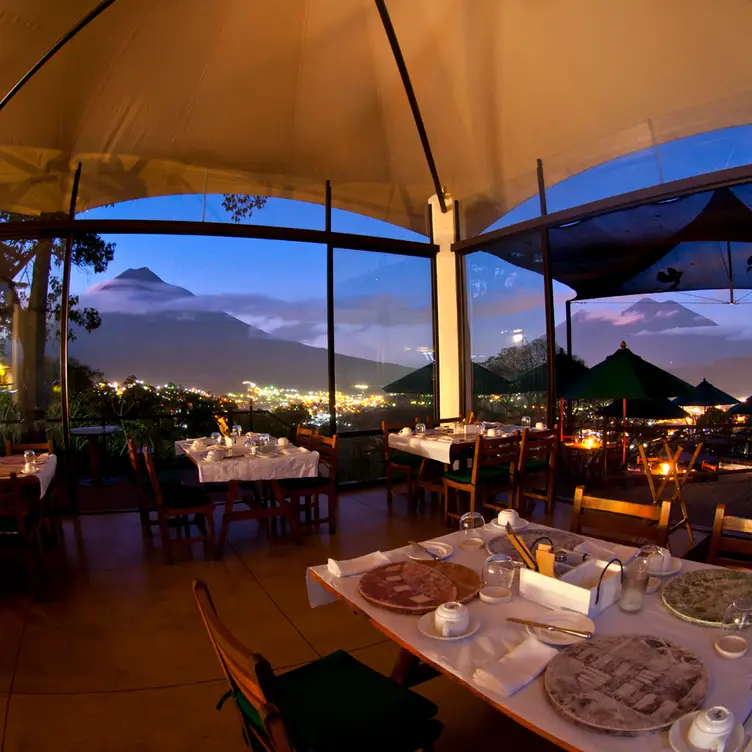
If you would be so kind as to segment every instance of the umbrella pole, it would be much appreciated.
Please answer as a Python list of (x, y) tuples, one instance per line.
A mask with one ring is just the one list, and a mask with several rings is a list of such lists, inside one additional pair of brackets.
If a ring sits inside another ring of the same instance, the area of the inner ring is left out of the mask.
[(559, 418), (560, 436), (560, 440), (564, 440), (565, 433), (564, 416), (564, 399), (560, 397), (559, 404)]
[(622, 443), (622, 468), (625, 468), (627, 464), (627, 400), (623, 398), (623, 420)]

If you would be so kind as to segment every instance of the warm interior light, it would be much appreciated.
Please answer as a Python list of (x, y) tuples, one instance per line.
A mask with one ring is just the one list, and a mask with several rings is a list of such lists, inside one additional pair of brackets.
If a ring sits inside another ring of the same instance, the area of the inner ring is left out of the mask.
[(667, 475), (670, 473), (671, 467), (670, 463), (666, 462), (662, 462), (660, 465), (659, 472), (662, 475)]
[(596, 448), (600, 445), (598, 439), (592, 436), (588, 436), (584, 441), (583, 444), (585, 448), (590, 449)]

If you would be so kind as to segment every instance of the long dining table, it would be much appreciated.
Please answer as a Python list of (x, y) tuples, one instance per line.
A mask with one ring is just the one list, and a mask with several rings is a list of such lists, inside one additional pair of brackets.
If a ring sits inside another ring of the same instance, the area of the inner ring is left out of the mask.
[[(217, 461), (207, 459), (208, 447), (194, 450), (189, 442), (183, 440), (175, 442), (175, 455), (185, 454), (197, 468), (199, 483), (204, 484), (226, 484), (226, 500), (216, 550), (217, 558), (222, 555), (231, 523), (244, 520), (283, 517), (288, 523), (291, 537), (296, 543), (300, 541), (299, 513), (286, 498), (278, 482), (283, 479), (317, 477), (318, 472), (319, 452), (290, 444), (281, 448), (277, 443), (277, 439), (273, 439), (271, 444), (253, 457), (238, 442), (231, 454)], [(268, 482), (275, 504), (244, 500), (239, 494), (239, 483)], [(245, 504), (247, 508), (240, 508), (237, 504)]]
[(12, 455), (0, 457), (0, 480), (11, 477), (9, 476), (14, 473), (19, 477), (32, 477), (36, 479), (39, 485), (39, 499), (43, 498), (47, 492), (55, 476), (57, 464), (57, 458), (55, 454), (49, 455), (44, 454), (37, 457), (37, 468), (35, 472), (31, 473), (26, 473), (24, 469), (25, 465), (25, 460), (23, 455)]
[[(667, 731), (630, 737), (606, 734), (571, 722), (555, 710), (545, 693), (543, 673), (511, 696), (502, 696), (477, 684), (473, 678), (474, 670), (498, 660), (526, 639), (525, 627), (505, 621), (509, 616), (544, 622), (551, 609), (515, 594), (508, 604), (487, 604), (476, 598), (468, 604), (471, 619), (479, 621), (480, 629), (475, 634), (456, 641), (439, 641), (423, 635), (417, 628), (418, 617), (393, 612), (367, 602), (359, 592), (360, 576), (336, 577), (325, 564), (307, 569), (307, 586), (310, 605), (315, 608), (337, 600), (344, 602), (402, 648), (391, 678), (402, 682), (418, 662), (454, 680), (498, 710), (541, 736), (572, 752), (656, 752), (670, 749)], [(672, 614), (663, 603), (660, 592), (647, 595), (644, 610), (635, 614), (623, 613), (617, 602), (593, 618), (597, 635), (647, 635), (668, 640), (690, 651), (700, 658), (710, 674), (710, 688), (702, 707), (727, 706), (742, 724), (752, 712), (752, 656), (731, 660), (720, 657), (712, 645), (722, 630), (685, 621)], [(483, 548), (469, 549), (461, 547), (462, 533), (456, 532), (432, 540), (446, 542), (454, 548), (450, 561), (481, 572), (488, 552)], [(605, 546), (625, 562), (636, 553), (636, 549), (596, 540), (598, 546)], [(405, 561), (410, 545), (384, 553), (391, 562)], [(704, 564), (682, 559), (681, 572), (712, 568)], [(487, 542), (501, 534), (489, 524), (482, 530)], [(552, 529), (536, 524), (526, 530), (544, 535)]]

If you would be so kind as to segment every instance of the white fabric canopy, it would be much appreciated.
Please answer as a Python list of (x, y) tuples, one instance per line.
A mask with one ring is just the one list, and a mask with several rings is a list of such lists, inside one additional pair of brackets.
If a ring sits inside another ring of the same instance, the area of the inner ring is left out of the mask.
[[(243, 192), (323, 202), (325, 179), (332, 180), (334, 205), (425, 232), (425, 204), (434, 189), (398, 71), (373, 0), (220, 0), (118, 0), (46, 64), (0, 114), (0, 208), (30, 212), (66, 210), (76, 162), (84, 163), (78, 210), (124, 200), (165, 194)], [(466, 233), (475, 234), (535, 191), (535, 159), (543, 158), (548, 185), (622, 154), (699, 132), (752, 122), (752, 57), (748, 52), (752, 7), (748, 0), (388, 0), (387, 4), (410, 72), (442, 183), (463, 208)], [(5, 94), (57, 39), (92, 8), (96, 0), (4, 0), (0, 6), (0, 95)]]

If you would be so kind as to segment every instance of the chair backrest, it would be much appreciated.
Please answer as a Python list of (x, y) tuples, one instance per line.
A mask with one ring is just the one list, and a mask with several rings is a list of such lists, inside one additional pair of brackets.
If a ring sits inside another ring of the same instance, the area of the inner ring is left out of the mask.
[(5, 441), (5, 452), (6, 456), (18, 454), (22, 454), (27, 450), (32, 450), (36, 452), (47, 452), (50, 454), (54, 454), (54, 444), (51, 439), (45, 442), (37, 442), (13, 444), (10, 439)]
[(307, 428), (299, 425), (296, 426), (295, 443), (296, 445), (310, 448), (313, 437), (318, 435), (318, 429)]
[[(729, 516), (725, 514), (725, 504), (719, 504), (716, 508), (708, 555), (708, 563), (741, 568), (752, 568), (752, 520), (744, 518)], [(737, 557), (727, 556), (723, 554), (735, 554)]]
[(394, 423), (387, 423), (386, 421), (382, 421), (383, 446), (384, 456), (388, 463), (392, 449), (389, 447), (388, 438), (390, 433), (398, 433), (403, 428), (407, 426), (414, 427), (420, 420), (416, 418), (410, 422)]
[(20, 536), (24, 537), (28, 534), (29, 508), (35, 489), (38, 497), (38, 489), (35, 478), (29, 477), (18, 477), (16, 473), (12, 472), (9, 477), (0, 479), (0, 517), (14, 519)]
[(150, 481), (152, 491), (155, 503), (160, 506), (163, 504), (163, 497), (156, 469), (154, 463), (153, 457), (149, 451), (147, 446), (142, 447), (142, 455), (147, 472), (148, 477)]
[(238, 709), (242, 725), (253, 749), (259, 749), (268, 752), (292, 752), (292, 747), (278, 709), (268, 700), (268, 695), (274, 691), (274, 675), (270, 665), (261, 655), (252, 652), (238, 640), (219, 618), (206, 584), (198, 579), (193, 581), (193, 591), (200, 614), (219, 661), (220, 665), (233, 693), (240, 693), (258, 718), (252, 719)]
[(525, 472), (525, 463), (529, 460), (545, 460), (549, 471), (555, 472), (557, 458), (559, 450), (559, 440), (557, 432), (553, 430), (530, 432), (528, 428), (524, 428), (521, 437), (520, 464), (519, 468), (520, 472)]
[(136, 484), (140, 487), (143, 485), (144, 478), (135, 441), (132, 437), (126, 434), (126, 442), (129, 460), (132, 469), (135, 477)]
[(326, 475), (332, 482), (336, 482), (338, 462), (338, 449), (337, 447), (338, 437), (336, 433), (332, 437), (328, 437), (320, 435), (314, 435), (311, 448), (319, 453), (320, 457), (320, 465), (323, 464), (327, 469)]
[(627, 545), (633, 545), (643, 540), (665, 546), (668, 540), (671, 502), (667, 500), (655, 505), (648, 505), (593, 497), (584, 495), (584, 486), (578, 486), (575, 491), (571, 530), (575, 533), (580, 533)]
[(476, 438), (472, 477), (472, 483), (477, 484), (480, 479), (480, 470), (484, 467), (490, 467), (508, 464), (511, 478), (516, 473), (519, 462), (521, 443), (521, 438), (518, 431), (512, 436), (506, 437), (490, 438), (480, 435)]

